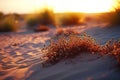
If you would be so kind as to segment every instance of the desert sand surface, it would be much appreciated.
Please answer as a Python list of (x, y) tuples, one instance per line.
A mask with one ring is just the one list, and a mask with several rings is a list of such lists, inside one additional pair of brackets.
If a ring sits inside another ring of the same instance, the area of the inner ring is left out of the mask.
[[(55, 29), (50, 29), (49, 31), (45, 32), (36, 32), (30, 31), (16, 32), (0, 33), (0, 80), (120, 80), (120, 71), (118, 67), (115, 65), (117, 65), (117, 61), (112, 57), (109, 54), (102, 56), (98, 54), (94, 54), (84, 53), (80, 55), (75, 58), (62, 61), (54, 65), (47, 67), (43, 67), (41, 63), (42, 61), (41, 56), (42, 58), (43, 53), (41, 51), (42, 47), (43, 49), (44, 44), (48, 44), (50, 39), (55, 36)], [(80, 28), (78, 27), (74, 29), (78, 30), (81, 33), (85, 32), (93, 37), (98, 41), (101, 41), (101, 44), (103, 44), (108, 40), (112, 38), (116, 39), (117, 41), (120, 37), (120, 29), (119, 27), (115, 28), (106, 28), (97, 26), (95, 27), (89, 28), (83, 29), (85, 28)]]

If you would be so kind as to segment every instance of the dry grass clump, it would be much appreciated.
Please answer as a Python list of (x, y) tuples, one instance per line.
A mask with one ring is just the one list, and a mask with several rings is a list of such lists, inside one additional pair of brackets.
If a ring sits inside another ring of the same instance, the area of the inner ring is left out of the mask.
[(53, 10), (46, 8), (40, 11), (40, 12), (33, 15), (31, 16), (33, 17), (29, 17), (27, 21), (27, 25), (30, 27), (32, 27), (38, 25), (55, 25), (55, 18)]
[(114, 6), (114, 10), (115, 10), (112, 16), (110, 17), (112, 17), (110, 23), (112, 25), (119, 25), (120, 27), (120, 1), (119, 0), (115, 0), (116, 6)]
[(60, 20), (61, 24), (61, 25), (65, 26), (70, 25), (78, 25), (82, 23), (80, 22), (82, 15), (81, 14), (73, 13), (67, 13), (65, 14), (64, 14), (63, 18), (62, 16)]
[(114, 56), (117, 61), (118, 61), (118, 65), (120, 65), (120, 40), (117, 41), (113, 40), (109, 40), (109, 42), (108, 40), (104, 46), (102, 46), (102, 50), (98, 53), (106, 54), (110, 54), (113, 58)]
[(106, 19), (107, 19), (107, 23), (108, 22), (110, 26), (120, 26), (120, 1), (118, 0), (114, 0), (114, 3), (117, 5), (113, 5), (113, 9), (115, 10), (106, 15), (103, 15), (105, 20)]
[(64, 33), (64, 29), (62, 28), (57, 28), (56, 31), (56, 35), (60, 35)]
[(47, 30), (51, 29), (47, 26), (43, 25), (39, 25), (38, 27), (33, 30), (36, 32), (45, 31), (49, 31)]
[(57, 28), (56, 33), (57, 36), (62, 35), (67, 35), (74, 34), (78, 34), (80, 33), (76, 30), (69, 28), (64, 28), (66, 29), (62, 28)]
[(28, 20), (27, 21), (27, 25), (30, 27), (36, 26), (39, 22), (37, 18), (33, 17)]
[(2, 20), (4, 16), (4, 13), (0, 12), (0, 20)]
[(116, 41), (114, 40), (110, 40), (108, 41), (103, 45), (101, 45), (101, 49), (99, 53), (106, 54), (110, 54), (114, 55), (119, 54), (118, 50), (120, 49), (120, 40)]
[(113, 56), (114, 54), (114, 56), (118, 61), (119, 65), (120, 63), (120, 40), (116, 41), (114, 41), (109, 44), (111, 44), (109, 48), (107, 49), (110, 49), (110, 52)]
[(111, 18), (108, 18), (108, 23), (113, 26), (119, 26), (120, 24), (120, 9), (116, 9), (114, 13), (113, 11), (110, 15), (107, 15)]
[(61, 36), (58, 40), (54, 41), (51, 41), (49, 45), (44, 47), (42, 50), (43, 54), (44, 52), (44, 57), (43, 59), (45, 60), (45, 64), (55, 64), (60, 61), (65, 59), (72, 58), (78, 55), (79, 55), (84, 52), (88, 52), (93, 54), (98, 53), (102, 55), (109, 54), (116, 58), (117, 59), (119, 64), (120, 64), (120, 40), (118, 41), (110, 40), (105, 43), (107, 44), (102, 45), (98, 44), (92, 37), (86, 34), (83, 34), (79, 36), (72, 34), (68, 36), (69, 37)]
[(8, 16), (4, 18), (0, 21), (0, 32), (5, 32), (16, 31), (18, 29), (17, 25), (15, 21), (16, 21), (13, 16), (9, 15), (11, 16)]
[(45, 53), (45, 62), (47, 63), (54, 64), (60, 61), (61, 60), (69, 58), (72, 58), (82, 53), (83, 52), (87, 52), (94, 53), (99, 52), (100, 45), (98, 45), (92, 37), (86, 34), (84, 34), (80, 36), (73, 35), (71, 34), (70, 36), (66, 37), (63, 36), (61, 37), (56, 41), (51, 41), (51, 42), (48, 46), (43, 48), (42, 52)]

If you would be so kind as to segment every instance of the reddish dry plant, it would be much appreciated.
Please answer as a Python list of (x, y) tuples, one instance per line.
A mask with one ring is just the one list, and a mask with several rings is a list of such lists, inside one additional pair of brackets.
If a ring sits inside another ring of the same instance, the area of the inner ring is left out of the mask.
[(48, 31), (49, 29), (49, 27), (44, 25), (39, 25), (38, 27), (34, 29), (35, 32), (39, 32), (42, 31), (40, 32), (44, 31)]
[(76, 56), (83, 52), (87, 52), (94, 53), (99, 52), (99, 48), (100, 48), (99, 44), (97, 44), (93, 38), (86, 34), (84, 34), (80, 36), (74, 35), (72, 34), (67, 37), (63, 37), (65, 36), (60, 37), (57, 41), (51, 41), (50, 45), (46, 46), (48, 47), (43, 48), (42, 52), (45, 53), (45, 56), (44, 56), (46, 60), (47, 64), (48, 63), (54, 64), (63, 59), (71, 58)]
[(111, 54), (115, 56), (118, 61), (119, 65), (120, 63), (120, 40), (118, 41), (114, 41), (111, 46), (113, 46), (109, 48), (112, 48), (110, 52)]
[(105, 54), (109, 54), (108, 53), (115, 55), (120, 53), (117, 53), (120, 51), (118, 51), (120, 48), (120, 40), (116, 41), (114, 40), (110, 40), (106, 42), (105, 45), (101, 46), (101, 53)]
[(61, 28), (58, 28), (56, 31), (56, 35), (63, 35), (61, 34), (67, 35), (74, 34), (78, 34), (80, 33), (76, 30), (69, 28), (65, 29)]
[(60, 34), (64, 33), (64, 29), (62, 28), (57, 28), (56, 31), (56, 35), (62, 35)]
[(45, 63), (50, 64), (54, 64), (60, 61), (61, 60), (65, 59), (72, 58), (82, 53), (83, 52), (88, 52), (93, 54), (94, 53), (100, 53), (102, 55), (108, 54), (109, 53), (115, 56), (119, 62), (120, 64), (120, 41), (116, 42), (117, 41), (111, 41), (113, 40), (106, 42), (106, 44), (105, 45), (101, 45), (96, 42), (95, 39), (94, 39), (90, 36), (86, 34), (81, 35), (79, 36), (71, 34), (72, 35), (70, 35), (67, 37), (62, 36), (56, 41), (51, 41), (49, 45), (43, 48), (42, 52), (45, 53), (44, 60), (45, 58)]

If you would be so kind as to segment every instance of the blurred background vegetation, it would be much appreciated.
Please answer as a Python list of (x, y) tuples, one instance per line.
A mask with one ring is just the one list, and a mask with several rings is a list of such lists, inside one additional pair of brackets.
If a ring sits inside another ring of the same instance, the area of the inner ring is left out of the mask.
[(92, 14), (78, 13), (71, 12), (63, 13), (54, 13), (54, 11), (53, 10), (48, 8), (44, 8), (40, 10), (39, 11), (32, 14), (16, 14), (18, 13), (5, 14), (1, 12), (0, 13), (0, 32), (7, 32), (16, 31), (20, 29), (22, 25), (21, 26), (21, 22), (24, 22), (24, 26), (25, 25), (27, 29), (31, 29), (35, 31), (46, 31), (50, 29), (51, 27), (52, 25), (52, 27), (65, 26), (71, 26), (82, 25), (86, 23), (93, 22), (97, 22), (108, 23), (108, 26), (120, 26), (120, 2), (117, 0), (116, 0), (117, 6), (114, 6), (114, 11), (103, 13), (96, 13)]
[(40, 25), (55, 25), (55, 18), (53, 10), (45, 8), (46, 9), (44, 9), (37, 13), (33, 15), (28, 15), (27, 20), (27, 25), (31, 27), (31, 26)]
[(0, 13), (0, 32), (4, 32), (17, 31), (17, 30), (19, 27), (19, 25), (17, 25), (18, 21), (22, 18), (21, 17), (20, 15), (15, 13), (13, 14), (3, 14), (1, 11)]
[(101, 21), (109, 23), (108, 24), (108, 26), (113, 26), (111, 27), (115, 26), (113, 27), (118, 26), (120, 26), (120, 1), (118, 0), (114, 0), (117, 5), (114, 5), (113, 8), (114, 10), (113, 11), (101, 14), (99, 14), (97, 15), (97, 19)]
[(60, 24), (63, 26), (69, 26), (70, 24), (70, 26), (74, 25), (78, 25), (82, 24), (81, 18), (82, 20), (83, 14), (81, 13), (64, 13), (64, 14), (60, 19)]
[(120, 1), (116, 0), (116, 4), (119, 4), (116, 6), (114, 6), (114, 11), (111, 16), (111, 18), (110, 21), (111, 19), (110, 24), (113, 25), (119, 25), (120, 27)]

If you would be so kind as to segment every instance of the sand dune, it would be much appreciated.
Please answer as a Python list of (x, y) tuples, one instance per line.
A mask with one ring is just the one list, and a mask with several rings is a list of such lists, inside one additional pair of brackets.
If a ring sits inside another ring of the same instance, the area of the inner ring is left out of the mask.
[[(63, 62), (60, 63), (54, 66), (48, 68), (44, 68), (38, 71), (35, 71), (31, 77), (27, 78), (29, 80), (33, 80), (35, 78), (37, 80), (49, 80), (47, 79), (52, 80), (99, 80), (97, 79), (101, 80), (114, 79), (116, 78), (116, 80), (117, 78), (120, 78), (115, 76), (110, 76), (114, 74), (115, 75), (118, 73), (114, 70), (116, 69), (112, 69), (113, 67), (114, 64), (115, 66), (115, 61), (109, 57), (107, 56), (102, 57), (97, 59), (95, 59), (91, 61), (85, 59), (84, 61), (78, 60), (80, 61), (75, 61), (75, 64), (73, 59), (73, 63), (71, 63), (71, 62), (67, 64), (66, 64)], [(96, 57), (94, 56), (93, 58), (91, 55), (91, 59), (94, 58)], [(39, 65), (35, 65), (36, 68)], [(89, 57), (88, 55), (87, 57)]]
[[(41, 57), (42, 56), (41, 49), (44, 45), (45, 43), (47, 44), (48, 42), (54, 35), (55, 34), (54, 29), (52, 29), (48, 32), (37, 33), (31, 32), (26, 32), (10, 33), (6, 33), (0, 34), (0, 80), (119, 80), (120, 76), (120, 71), (118, 70), (117, 69), (116, 64), (117, 66), (117, 61), (108, 54), (103, 56), (96, 54), (83, 53), (79, 56), (76, 57), (76, 58), (63, 61), (60, 62), (54, 65), (47, 67), (43, 67), (41, 63), (42, 62)], [(120, 32), (115, 30), (119, 30), (117, 29), (110, 29), (112, 30), (105, 28), (107, 29), (99, 28), (91, 28), (93, 29), (84, 30), (85, 31), (89, 34), (91, 35), (99, 41), (100, 37), (103, 41), (102, 44), (107, 40), (111, 38), (119, 39)], [(80, 28), (76, 29), (82, 32), (83, 30), (83, 29)]]

